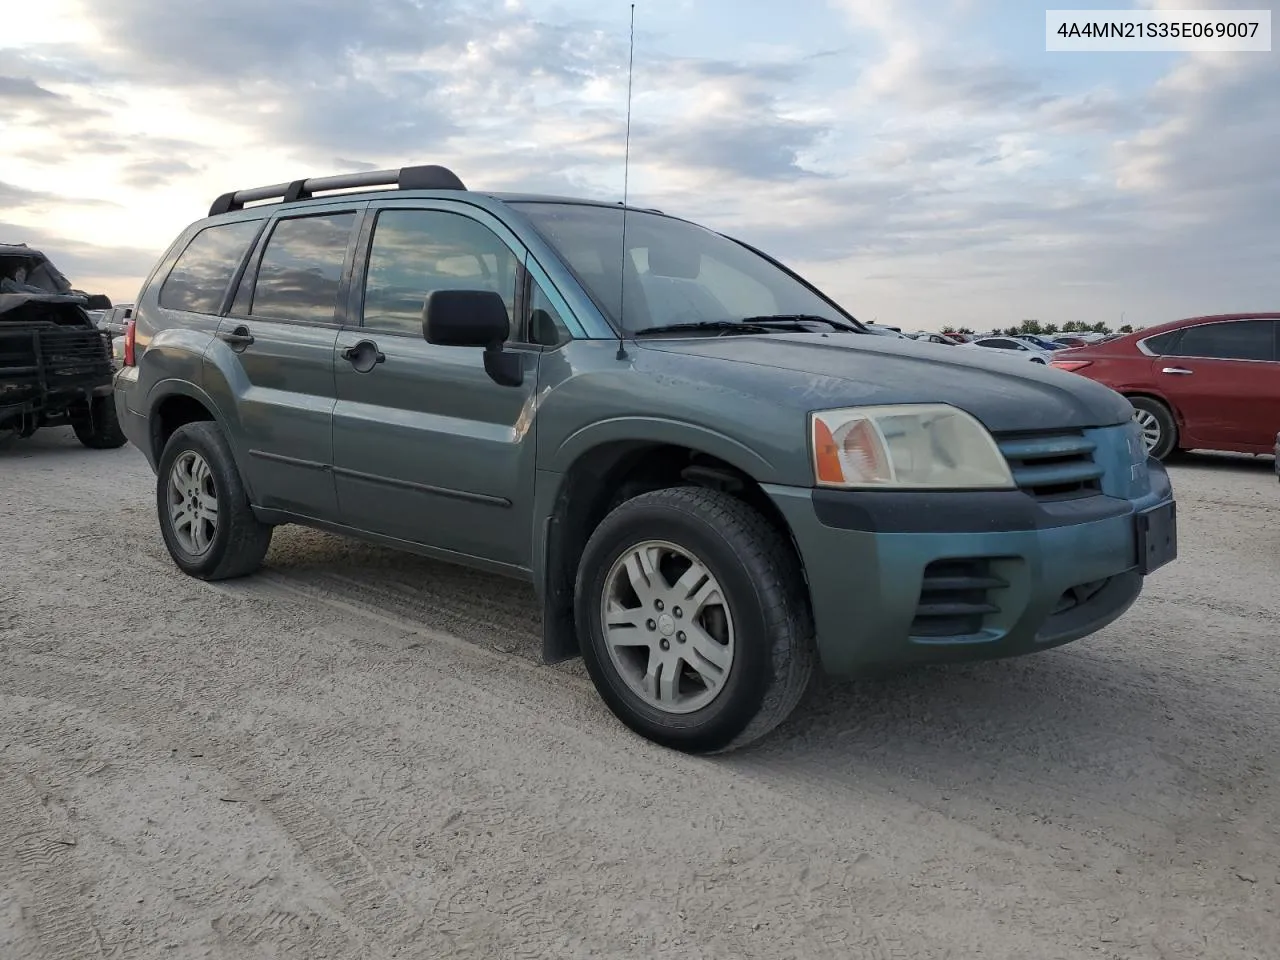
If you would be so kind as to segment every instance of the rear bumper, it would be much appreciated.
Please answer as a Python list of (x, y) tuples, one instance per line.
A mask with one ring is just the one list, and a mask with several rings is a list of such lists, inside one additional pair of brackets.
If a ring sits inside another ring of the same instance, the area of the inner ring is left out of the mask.
[(1027, 654), (1069, 642), (1100, 630), (1126, 612), (1140, 594), (1143, 581), (1136, 515), (1174, 501), (1166, 471), (1152, 460), (1150, 493), (1138, 501), (1098, 496), (1046, 507), (1022, 492), (957, 494), (852, 494), (773, 486), (764, 487), (789, 524), (805, 565), (821, 661), (828, 674), (849, 676), (871, 666), (989, 659)]
[(113, 383), (114, 401), (116, 406), (117, 418), (123, 433), (131, 444), (141, 450), (154, 470), (157, 468), (150, 440), (150, 425), (145, 413), (137, 411), (133, 405), (138, 393), (138, 367), (122, 367), (114, 373)]

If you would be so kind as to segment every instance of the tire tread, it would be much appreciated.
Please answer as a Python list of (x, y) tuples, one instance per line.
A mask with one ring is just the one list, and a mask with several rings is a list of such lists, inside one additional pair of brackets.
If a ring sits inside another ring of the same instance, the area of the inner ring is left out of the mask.
[(216, 563), (207, 570), (182, 568), (190, 575), (209, 581), (230, 579), (248, 575), (259, 568), (271, 543), (273, 527), (260, 522), (254, 514), (228, 442), (216, 423), (209, 421), (197, 421), (180, 426), (170, 438), (161, 459), (162, 468), (157, 473), (157, 505), (163, 501), (169, 463), (177, 456), (170, 451), (195, 447), (194, 440), (208, 449), (196, 451), (204, 454), (212, 451), (210, 466), (214, 471), (218, 490), (219, 523), (227, 522), (227, 538)]
[(77, 438), (84, 447), (97, 450), (116, 449), (127, 443), (127, 438), (119, 424), (118, 415), (113, 396), (98, 396), (90, 399), (85, 412), (85, 417), (73, 420), (72, 427)]
[(610, 536), (612, 526), (626, 520), (623, 512), (654, 505), (682, 514), (690, 521), (712, 527), (728, 544), (747, 570), (764, 614), (766, 635), (772, 638), (771, 660), (772, 674), (759, 709), (743, 729), (725, 744), (697, 752), (715, 754), (741, 749), (771, 732), (791, 714), (809, 687), (816, 661), (812, 620), (799, 559), (792, 544), (753, 506), (727, 493), (697, 486), (679, 486), (643, 493), (623, 503), (604, 519), (591, 538)]

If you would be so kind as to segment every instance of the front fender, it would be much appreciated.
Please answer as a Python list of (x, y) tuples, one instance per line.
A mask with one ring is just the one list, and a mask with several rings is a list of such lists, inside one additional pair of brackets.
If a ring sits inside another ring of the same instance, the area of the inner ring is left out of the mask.
[(577, 655), (579, 649), (573, 615), (573, 584), (576, 567), (575, 557), (590, 534), (581, 517), (563, 510), (562, 497), (571, 500), (576, 496), (573, 485), (594, 482), (575, 468), (579, 463), (609, 447), (661, 444), (690, 448), (715, 457), (759, 481), (766, 482), (778, 474), (773, 464), (764, 456), (740, 441), (707, 427), (668, 417), (652, 416), (619, 416), (595, 421), (569, 434), (550, 456), (540, 463), (536, 472), (532, 564), (532, 578), (543, 605), (543, 660), (552, 663)]
[(749, 446), (727, 435), (695, 423), (657, 416), (622, 416), (592, 422), (569, 435), (539, 468), (563, 475), (568, 473), (577, 460), (594, 449), (613, 443), (655, 443), (688, 447), (716, 457), (734, 466), (759, 482), (774, 482), (777, 470), (774, 464)]

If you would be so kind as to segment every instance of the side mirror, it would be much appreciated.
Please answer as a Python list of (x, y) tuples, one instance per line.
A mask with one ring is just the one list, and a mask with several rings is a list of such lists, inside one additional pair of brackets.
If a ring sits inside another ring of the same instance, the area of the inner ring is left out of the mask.
[(521, 354), (504, 352), (503, 345), (510, 332), (510, 322), (505, 303), (497, 292), (485, 290), (435, 290), (426, 297), (423, 312), (423, 337), (428, 342), (440, 346), (482, 347), (484, 351), (484, 369), (494, 382), (503, 386), (520, 386), (523, 382), (523, 358)]
[(423, 336), (430, 343), (445, 346), (500, 348), (510, 333), (510, 322), (504, 301), (498, 293), (485, 290), (436, 290), (429, 293), (424, 303), (423, 318)]

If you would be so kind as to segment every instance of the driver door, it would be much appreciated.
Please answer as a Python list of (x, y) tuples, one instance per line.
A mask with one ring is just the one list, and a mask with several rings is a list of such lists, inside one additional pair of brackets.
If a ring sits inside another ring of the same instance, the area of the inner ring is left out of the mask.
[[(353, 275), (351, 316), (357, 323), (340, 331), (335, 346), (334, 475), (342, 523), (357, 529), (501, 565), (527, 568), (529, 557), (535, 446), (532, 412), (538, 381), (540, 348), (521, 342), (518, 331), (525, 250), (497, 220), (441, 206), (376, 206)], [(480, 349), (432, 345), (422, 337), (422, 309), (432, 289), (494, 289), (505, 300), (513, 331), (506, 348), (523, 357), (525, 378), (519, 387), (499, 386), (485, 373)]]

